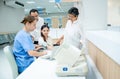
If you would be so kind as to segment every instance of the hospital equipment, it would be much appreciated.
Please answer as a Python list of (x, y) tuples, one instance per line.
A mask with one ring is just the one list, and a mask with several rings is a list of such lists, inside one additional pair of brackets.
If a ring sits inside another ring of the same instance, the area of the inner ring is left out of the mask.
[(84, 52), (84, 49), (81, 49), (81, 50), (69, 44), (68, 44), (65, 43), (61, 45), (56, 52), (55, 58), (57, 62), (56, 73), (58, 76), (76, 76), (74, 75), (82, 76), (86, 76), (88, 71), (88, 68), (85, 55), (83, 52)]

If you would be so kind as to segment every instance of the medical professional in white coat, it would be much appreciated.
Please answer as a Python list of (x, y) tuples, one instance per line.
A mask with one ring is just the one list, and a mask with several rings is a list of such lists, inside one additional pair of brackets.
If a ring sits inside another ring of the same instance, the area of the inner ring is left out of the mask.
[(56, 42), (59, 43), (61, 42), (62, 39), (64, 44), (64, 42), (72, 45), (73, 45), (78, 48), (81, 49), (83, 45), (85, 40), (83, 32), (82, 24), (80, 22), (78, 18), (79, 14), (79, 12), (77, 8), (75, 7), (73, 7), (69, 9), (68, 14), (68, 19), (64, 32), (65, 32), (63, 36)]
[(41, 17), (39, 17), (39, 13), (38, 10), (34, 9), (31, 9), (29, 13), (30, 15), (36, 17), (34, 18), (38, 19), (36, 26), (36, 29), (35, 30), (31, 32), (32, 37), (33, 35), (34, 41), (38, 41), (39, 37), (41, 36), (40, 33), (41, 26), (44, 24), (44, 19)]

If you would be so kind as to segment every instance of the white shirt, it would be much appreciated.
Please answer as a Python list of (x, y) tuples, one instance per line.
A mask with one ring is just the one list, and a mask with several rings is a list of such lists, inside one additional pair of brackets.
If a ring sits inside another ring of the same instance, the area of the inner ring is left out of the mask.
[(83, 35), (82, 29), (83, 31), (82, 26), (79, 22), (78, 20), (77, 20), (72, 23), (72, 21), (70, 20), (68, 20), (66, 26), (65, 30), (64, 33), (65, 31), (64, 36), (64, 42), (68, 43), (69, 44), (73, 45), (78, 48), (81, 49), (82, 45), (80, 42), (82, 39), (83, 41), (82, 33)]
[(52, 38), (48, 37), (49, 38), (45, 41), (47, 41), (46, 43), (43, 39), (43, 37), (39, 37), (38, 42), (39, 45), (48, 46), (53, 46), (53, 42)]
[(39, 38), (41, 33), (40, 34), (41, 27), (44, 23), (44, 19), (40, 17), (38, 17), (38, 21), (36, 25), (36, 29), (30, 33), (34, 38), (34, 41), (38, 41)]

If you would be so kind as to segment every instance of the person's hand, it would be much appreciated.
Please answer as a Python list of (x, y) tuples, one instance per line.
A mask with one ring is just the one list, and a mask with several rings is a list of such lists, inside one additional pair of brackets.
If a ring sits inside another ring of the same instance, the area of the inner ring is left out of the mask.
[(53, 48), (53, 46), (47, 46), (48, 51), (49, 50), (52, 50)]
[(57, 42), (55, 43), (60, 45), (62, 41), (64, 38), (64, 36), (62, 36), (56, 41)]
[(36, 45), (35, 47), (35, 51), (37, 51), (43, 47), (39, 45)]
[(35, 44), (35, 48), (39, 47), (43, 47), (42, 46)]
[(44, 51), (40, 53), (42, 53), (42, 56), (47, 54), (49, 52)]

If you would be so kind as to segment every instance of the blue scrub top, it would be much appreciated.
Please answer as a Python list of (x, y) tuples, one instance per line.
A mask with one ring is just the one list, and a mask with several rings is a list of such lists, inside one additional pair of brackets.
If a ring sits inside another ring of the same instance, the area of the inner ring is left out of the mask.
[(34, 60), (34, 57), (29, 55), (28, 52), (30, 50), (34, 50), (35, 46), (34, 48), (34, 45), (32, 41), (32, 39), (30, 35), (30, 34), (23, 30), (22, 30), (18, 32), (15, 38), (13, 47), (13, 51), (16, 61), (18, 68), (18, 72), (20, 73), (24, 71)]

